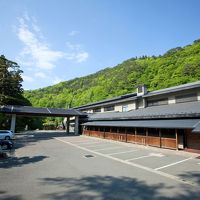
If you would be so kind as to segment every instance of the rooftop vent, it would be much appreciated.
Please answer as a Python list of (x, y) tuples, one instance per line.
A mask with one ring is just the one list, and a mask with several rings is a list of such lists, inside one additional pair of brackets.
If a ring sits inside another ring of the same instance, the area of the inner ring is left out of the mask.
[(147, 89), (147, 85), (141, 84), (139, 84), (135, 86), (137, 89), (137, 96), (141, 96), (147, 94), (148, 93)]

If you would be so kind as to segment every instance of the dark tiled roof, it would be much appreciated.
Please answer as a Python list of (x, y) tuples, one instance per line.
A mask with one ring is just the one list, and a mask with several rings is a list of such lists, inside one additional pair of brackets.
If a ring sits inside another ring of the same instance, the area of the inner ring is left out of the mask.
[(196, 126), (200, 121), (200, 119), (183, 119), (181, 120), (144, 120), (126, 121), (96, 121), (84, 123), (81, 125), (90, 126), (100, 126), (117, 127), (138, 127), (157, 128), (195, 128)]
[(37, 107), (25, 106), (7, 105), (8, 106), (3, 106), (0, 110), (0, 112), (10, 114), (25, 115), (29, 115), (46, 116), (58, 116), (62, 117), (69, 116), (84, 116), (88, 115), (78, 110), (72, 109), (59, 109), (53, 108)]
[(200, 81), (196, 81), (198, 82), (194, 82), (190, 83), (177, 86), (167, 88), (158, 90), (151, 92), (150, 92), (143, 96), (143, 97), (147, 97), (157, 95), (168, 93), (181, 91), (184, 90), (196, 88), (200, 87)]
[(92, 108), (97, 107), (104, 105), (107, 105), (119, 102), (123, 102), (125, 99), (125, 101), (130, 98), (131, 99), (130, 97), (134, 97), (138, 94), (136, 93), (130, 93), (128, 94), (123, 95), (116, 97), (112, 98), (103, 100), (96, 102), (88, 104), (85, 104), (81, 106), (75, 107), (77, 109), (86, 109), (92, 107)]
[(196, 101), (194, 102), (189, 102), (185, 103), (173, 104), (158, 106), (147, 107), (145, 108), (134, 110), (127, 112), (112, 112), (100, 113), (88, 115), (88, 119), (89, 121), (100, 120), (111, 120), (130, 119), (142, 119), (169, 118), (177, 118), (196, 117), (200, 117), (200, 101)]
[(92, 109), (92, 108), (104, 106), (109, 105), (114, 105), (114, 104), (126, 102), (134, 100), (138, 98), (142, 98), (158, 95), (164, 94), (181, 91), (184, 90), (196, 88), (200, 87), (200, 81), (196, 81), (198, 82), (194, 82), (177, 86), (167, 88), (158, 90), (152, 92), (148, 92), (148, 93), (142, 96), (137, 96), (137, 93), (132, 93), (116, 97), (109, 99), (104, 100), (92, 103), (83, 105), (75, 108), (80, 109)]

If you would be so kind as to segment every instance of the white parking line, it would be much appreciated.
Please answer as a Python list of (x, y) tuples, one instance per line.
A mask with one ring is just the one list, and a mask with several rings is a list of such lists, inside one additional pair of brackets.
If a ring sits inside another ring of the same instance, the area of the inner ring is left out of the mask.
[(139, 150), (129, 150), (131, 151), (118, 152), (109, 154), (105, 154), (108, 155), (113, 155), (126, 153), (138, 151)]
[(149, 153), (149, 155), (147, 155), (135, 158), (125, 160), (128, 161), (137, 160), (138, 159), (150, 157), (162, 157), (166, 156), (160, 153)]
[(78, 143), (82, 144), (81, 143), (94, 142), (92, 140), (90, 141), (86, 140), (88, 141), (72, 141), (73, 143), (80, 144)]
[(81, 145), (96, 144), (101, 142), (87, 142), (85, 143), (81, 143)]
[(161, 171), (157, 171), (153, 169), (131, 162), (127, 162), (129, 161), (122, 160), (118, 158), (114, 157), (98, 152), (96, 152), (92, 150), (88, 149), (84, 147), (79, 146), (75, 144), (65, 141), (59, 138), (54, 137), (56, 138), (55, 139), (62, 142), (72, 146), (88, 152), (104, 157), (110, 159), (120, 162), (124, 164), (125, 164), (142, 169), (149, 172), (165, 177), (170, 179), (175, 180), (181, 183), (196, 186), (198, 187), (198, 184), (188, 181), (183, 180), (180, 178), (176, 176), (169, 174), (166, 173)]
[(112, 149), (118, 149), (123, 147), (107, 147), (109, 148), (105, 148), (93, 150), (94, 151), (100, 151)]
[(90, 148), (97, 147), (101, 147), (103, 145), (109, 145), (106, 143), (100, 143), (102, 144), (91, 145), (87, 146), (87, 145), (84, 147)]
[(148, 157), (152, 157), (152, 155), (145, 155), (147, 156), (143, 156), (135, 158), (124, 160), (126, 161), (130, 161), (139, 159)]
[(185, 159), (177, 162), (166, 165), (155, 169), (156, 170), (158, 170), (172, 166), (186, 161), (192, 159), (192, 157)]

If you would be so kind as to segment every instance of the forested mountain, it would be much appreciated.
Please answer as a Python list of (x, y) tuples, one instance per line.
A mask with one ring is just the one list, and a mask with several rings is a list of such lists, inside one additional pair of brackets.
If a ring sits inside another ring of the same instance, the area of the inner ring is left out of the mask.
[(133, 92), (135, 91), (135, 85), (141, 83), (149, 86), (149, 91), (155, 90), (178, 85), (200, 80), (200, 39), (194, 41), (193, 45), (188, 45), (183, 48), (179, 47), (171, 49), (161, 56), (153, 56), (151, 57), (143, 56), (139, 58), (132, 58), (112, 68), (107, 68), (96, 73), (83, 77), (59, 83), (59, 84), (41, 89), (24, 92), (24, 96), (31, 102), (33, 106), (63, 108), (67, 108), (68, 104), (72, 102), (72, 107), (113, 97)]

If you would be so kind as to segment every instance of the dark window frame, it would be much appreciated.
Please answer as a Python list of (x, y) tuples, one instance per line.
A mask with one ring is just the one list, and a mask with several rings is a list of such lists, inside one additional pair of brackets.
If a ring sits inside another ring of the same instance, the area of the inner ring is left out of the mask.
[(197, 94), (195, 91), (194, 93), (179, 95), (175, 96), (175, 99), (176, 103), (180, 103), (189, 102), (197, 101), (198, 100), (197, 95)]
[[(111, 132), (111, 128), (109, 127), (105, 127), (104, 131), (107, 132)], [(106, 130), (110, 129), (109, 130), (109, 131)]]
[(147, 101), (147, 105), (148, 107), (157, 106), (164, 105), (168, 105), (168, 98), (160, 98), (162, 99), (148, 100)]
[[(139, 127), (141, 128), (137, 128), (137, 132), (137, 135), (142, 136), (146, 136), (146, 128), (145, 128)], [(144, 130), (140, 132), (141, 131), (138, 131), (139, 130)]]
[(161, 131), (161, 137), (164, 138), (171, 139), (175, 139), (176, 137), (176, 129), (166, 129), (162, 128)]
[(159, 137), (160, 136), (159, 131), (161, 131), (157, 128), (148, 128), (148, 137)]
[[(119, 128), (115, 127), (111, 127), (111, 132), (113, 133), (117, 133), (119, 131), (117, 129)], [(114, 128), (116, 131), (113, 131)]]
[(106, 106), (108, 107), (104, 107), (104, 111), (114, 111), (115, 107), (116, 106)]
[(101, 112), (101, 107), (97, 107), (99, 108), (94, 108), (93, 111), (94, 113)]

